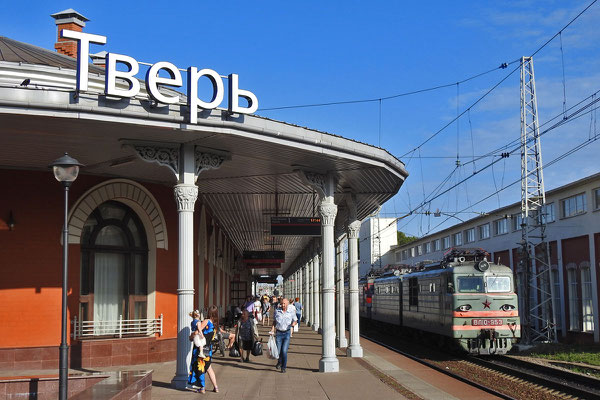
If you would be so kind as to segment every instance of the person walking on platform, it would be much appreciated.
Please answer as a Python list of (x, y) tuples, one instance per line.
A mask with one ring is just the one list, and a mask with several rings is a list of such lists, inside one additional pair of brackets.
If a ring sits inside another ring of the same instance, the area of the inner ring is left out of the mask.
[(261, 310), (263, 315), (262, 325), (265, 326), (265, 323), (269, 324), (269, 313), (271, 306), (267, 297), (263, 297), (261, 306)]
[(254, 299), (253, 310), (253, 315), (255, 319), (255, 321), (259, 321), (259, 323), (262, 319), (262, 308), (260, 298), (256, 295)]
[(279, 358), (275, 368), (277, 369), (281, 368), (281, 373), (285, 373), (287, 366), (287, 354), (289, 346), (291, 330), (297, 323), (297, 318), (295, 312), (289, 312), (288, 308), (289, 304), (288, 299), (281, 299), (281, 307), (275, 310), (273, 325), (270, 334), (274, 334), (279, 352)]
[[(241, 318), (238, 323), (235, 337), (237, 338), (238, 342), (238, 346), (240, 350), (240, 357), (242, 362), (249, 362), (249, 356), (252, 349), (255, 341), (259, 340), (259, 336), (257, 327), (254, 319), (250, 318), (249, 314), (247, 310), (243, 310)], [(244, 351), (246, 351), (246, 356), (244, 359)]]
[[(296, 309), (293, 303), (293, 298), (289, 298), (288, 300), (288, 304), (289, 303), (287, 312), (292, 313), (295, 315), (296, 313)], [(293, 337), (293, 329), (290, 329), (290, 338)]]
[(242, 307), (242, 310), (247, 310), (249, 314), (250, 318), (254, 318), (254, 299), (251, 297), (253, 296), (247, 296), (246, 301)]
[(296, 310), (297, 322), (300, 323), (302, 314), (303, 307), (301, 303), (300, 304), (300, 299), (297, 297), (296, 297), (294, 302), (294, 306)]
[[(217, 331), (218, 323), (218, 308), (213, 305), (208, 310), (208, 317), (200, 322), (199, 319), (200, 314), (198, 309), (189, 314), (194, 318), (191, 324), (192, 333), (189, 340), (193, 340), (193, 335), (203, 335), (206, 341), (202, 350), (194, 345), (192, 355), (192, 359), (188, 384), (195, 386), (199, 386), (199, 393), (205, 393), (205, 375), (208, 375), (214, 387), (213, 392), (219, 392), (215, 374), (211, 366), (212, 356), (212, 341)], [(203, 352), (204, 357), (201, 357)]]

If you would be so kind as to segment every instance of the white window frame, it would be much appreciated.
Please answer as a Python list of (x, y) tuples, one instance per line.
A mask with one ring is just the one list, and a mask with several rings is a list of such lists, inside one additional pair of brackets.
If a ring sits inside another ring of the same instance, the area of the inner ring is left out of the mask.
[(577, 267), (575, 263), (569, 263), (566, 268), (567, 270), (567, 281), (569, 300), (568, 308), (569, 318), (569, 330), (574, 331), (580, 331), (581, 322), (580, 318), (579, 309), (578, 284), (577, 271)]
[(471, 243), (475, 242), (475, 228), (470, 228), (464, 231), (464, 235), (465, 243)]
[[(509, 233), (508, 221), (505, 217), (500, 219), (494, 221), (494, 235), (497, 236), (503, 235)], [(498, 231), (501, 223), (504, 227), (504, 231), (502, 232)]]
[(551, 270), (553, 275), (555, 295), (553, 303), (554, 310), (556, 318), (556, 322), (555, 320), (557, 330), (561, 329), (563, 325), (563, 319), (561, 311), (562, 297), (561, 285), (558, 266), (553, 264)]
[(425, 253), (431, 253), (432, 246), (432, 242), (427, 242), (425, 245)]
[[(576, 216), (583, 214), (587, 211), (587, 197), (585, 192), (579, 193), (560, 200), (560, 210), (562, 218), (568, 218)], [(566, 210), (566, 205), (569, 204), (569, 209), (574, 204), (574, 211), (567, 215)], [(579, 199), (581, 199), (581, 204), (577, 204)], [(575, 203), (571, 205), (571, 199)]]
[(593, 286), (591, 276), (590, 262), (584, 261), (579, 265), (581, 288), (582, 332), (594, 332), (594, 320), (593, 297)]
[[(479, 240), (483, 240), (488, 239), (491, 237), (490, 223), (489, 222), (478, 226), (478, 230)], [(487, 229), (487, 236), (483, 237), (482, 232), (484, 227), (488, 228)]]
[(419, 256), (423, 254), (423, 248), (422, 244), (419, 244), (417, 247), (417, 253)]
[(596, 188), (592, 191), (594, 203), (594, 210), (599, 210), (600, 208), (600, 188)]
[(447, 236), (442, 238), (442, 246), (443, 250), (449, 249), (451, 247), (451, 243), (450, 236)]
[[(555, 207), (554, 202), (550, 202), (552, 203), (546, 203), (544, 207), (544, 211), (542, 217), (548, 225), (549, 222), (550, 223), (555, 222), (556, 218), (556, 211)], [(547, 210), (551, 210), (550, 212)]]
[(463, 239), (462, 232), (459, 232), (452, 235), (452, 240), (454, 244), (454, 246), (462, 246), (463, 244)]
[(434, 246), (433, 244), (434, 251), (440, 251), (441, 249), (441, 240), (439, 239), (435, 239), (433, 242)]
[(515, 231), (520, 231), (521, 229), (522, 217), (520, 213), (516, 213), (511, 216), (511, 220), (512, 230)]

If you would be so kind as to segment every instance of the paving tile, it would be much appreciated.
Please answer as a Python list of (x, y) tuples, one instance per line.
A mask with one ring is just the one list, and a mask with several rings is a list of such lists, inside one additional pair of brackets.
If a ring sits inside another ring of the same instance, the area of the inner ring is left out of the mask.
[[(370, 372), (356, 359), (346, 357), (344, 350), (337, 350), (340, 372), (324, 374), (317, 371), (321, 354), (321, 336), (304, 326), (292, 339), (288, 359), (287, 374), (282, 374), (274, 368), (276, 362), (265, 355), (251, 358), (251, 362), (247, 363), (228, 357), (215, 356), (212, 363), (221, 393), (210, 393), (210, 399), (241, 400), (302, 400), (403, 399), (401, 395)], [(362, 342), (365, 360), (381, 371), (403, 383), (423, 398), (444, 398), (486, 399), (491, 398), (486, 393), (476, 394), (464, 383), (464, 389), (458, 388), (456, 383), (449, 384), (450, 377), (439, 375), (382, 347), (370, 342)], [(176, 366), (175, 361), (158, 362), (170, 353), (164, 349), (176, 345), (175, 340), (169, 340), (164, 343), (131, 342), (131, 362), (155, 362), (142, 365), (132, 365), (110, 366), (123, 354), (105, 355), (107, 348), (91, 348), (86, 352), (88, 357), (82, 357), (83, 364), (90, 360), (95, 363), (104, 362), (107, 366), (92, 368), (100, 371), (153, 369), (151, 398), (161, 400), (198, 399), (198, 392), (190, 390), (176, 390), (170, 387)], [(259, 327), (264, 343), (268, 340), (267, 328)], [(213, 386), (207, 377), (207, 396)], [(147, 391), (139, 398), (148, 399), (150, 395)], [(13, 363), (6, 354), (3, 361)], [(118, 347), (108, 343), (102, 343), (110, 348)], [(97, 355), (93, 359), (89, 358), (92, 353)], [(410, 383), (402, 382), (410, 377)], [(25, 372), (18, 375), (30, 375)]]

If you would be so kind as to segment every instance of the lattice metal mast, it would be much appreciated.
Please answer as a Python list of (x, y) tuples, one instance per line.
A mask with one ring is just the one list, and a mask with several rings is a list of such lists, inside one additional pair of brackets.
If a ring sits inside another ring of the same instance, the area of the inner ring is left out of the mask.
[(556, 341), (555, 308), (553, 302), (555, 289), (550, 265), (549, 248), (546, 238), (546, 208), (541, 151), (533, 61), (532, 57), (522, 57), (521, 62), (521, 215), (522, 246), (521, 251), (521, 261), (519, 269), (520, 286), (522, 335), (524, 343)]

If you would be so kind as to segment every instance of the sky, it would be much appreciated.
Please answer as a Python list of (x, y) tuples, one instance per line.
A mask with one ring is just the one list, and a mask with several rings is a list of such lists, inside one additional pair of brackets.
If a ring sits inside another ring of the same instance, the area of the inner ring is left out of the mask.
[[(406, 2), (388, 1), (220, 2), (62, 1), (7, 2), (0, 17), (1, 35), (53, 50), (57, 31), (51, 14), (71, 7), (90, 19), (84, 32), (108, 36), (107, 45), (91, 45), (90, 52), (106, 51), (128, 55), (142, 62), (170, 61), (182, 69), (191, 66), (214, 69), (222, 75), (239, 73), (240, 87), (256, 93), (259, 103), (258, 115), (320, 130), (381, 147), (404, 162), (410, 175), (396, 196), (381, 207), (381, 217), (403, 217), (397, 227), (409, 235), (422, 236), (520, 200), (520, 187), (517, 183), (494, 195), (498, 190), (520, 179), (520, 151), (498, 161), (503, 146), (520, 139), (520, 80), (518, 59), (534, 53), (593, 1), (509, 1), (497, 2), (455, 1)], [(600, 32), (596, 28), (600, 15), (599, 1), (534, 56), (539, 121), (543, 130), (591, 100), (587, 97), (600, 90)], [(600, 171), (597, 155), (600, 144), (594, 109), (600, 102), (541, 136), (546, 191)], [(375, 101), (314, 107), (284, 107), (371, 99)], [(586, 145), (558, 162), (552, 162), (579, 142)], [(393, 98), (387, 97), (439, 86), (446, 87)], [(422, 214), (440, 209), (442, 217)], [(447, 192), (429, 202), (424, 201), (443, 191)], [(497, 149), (496, 155), (476, 159)]]

